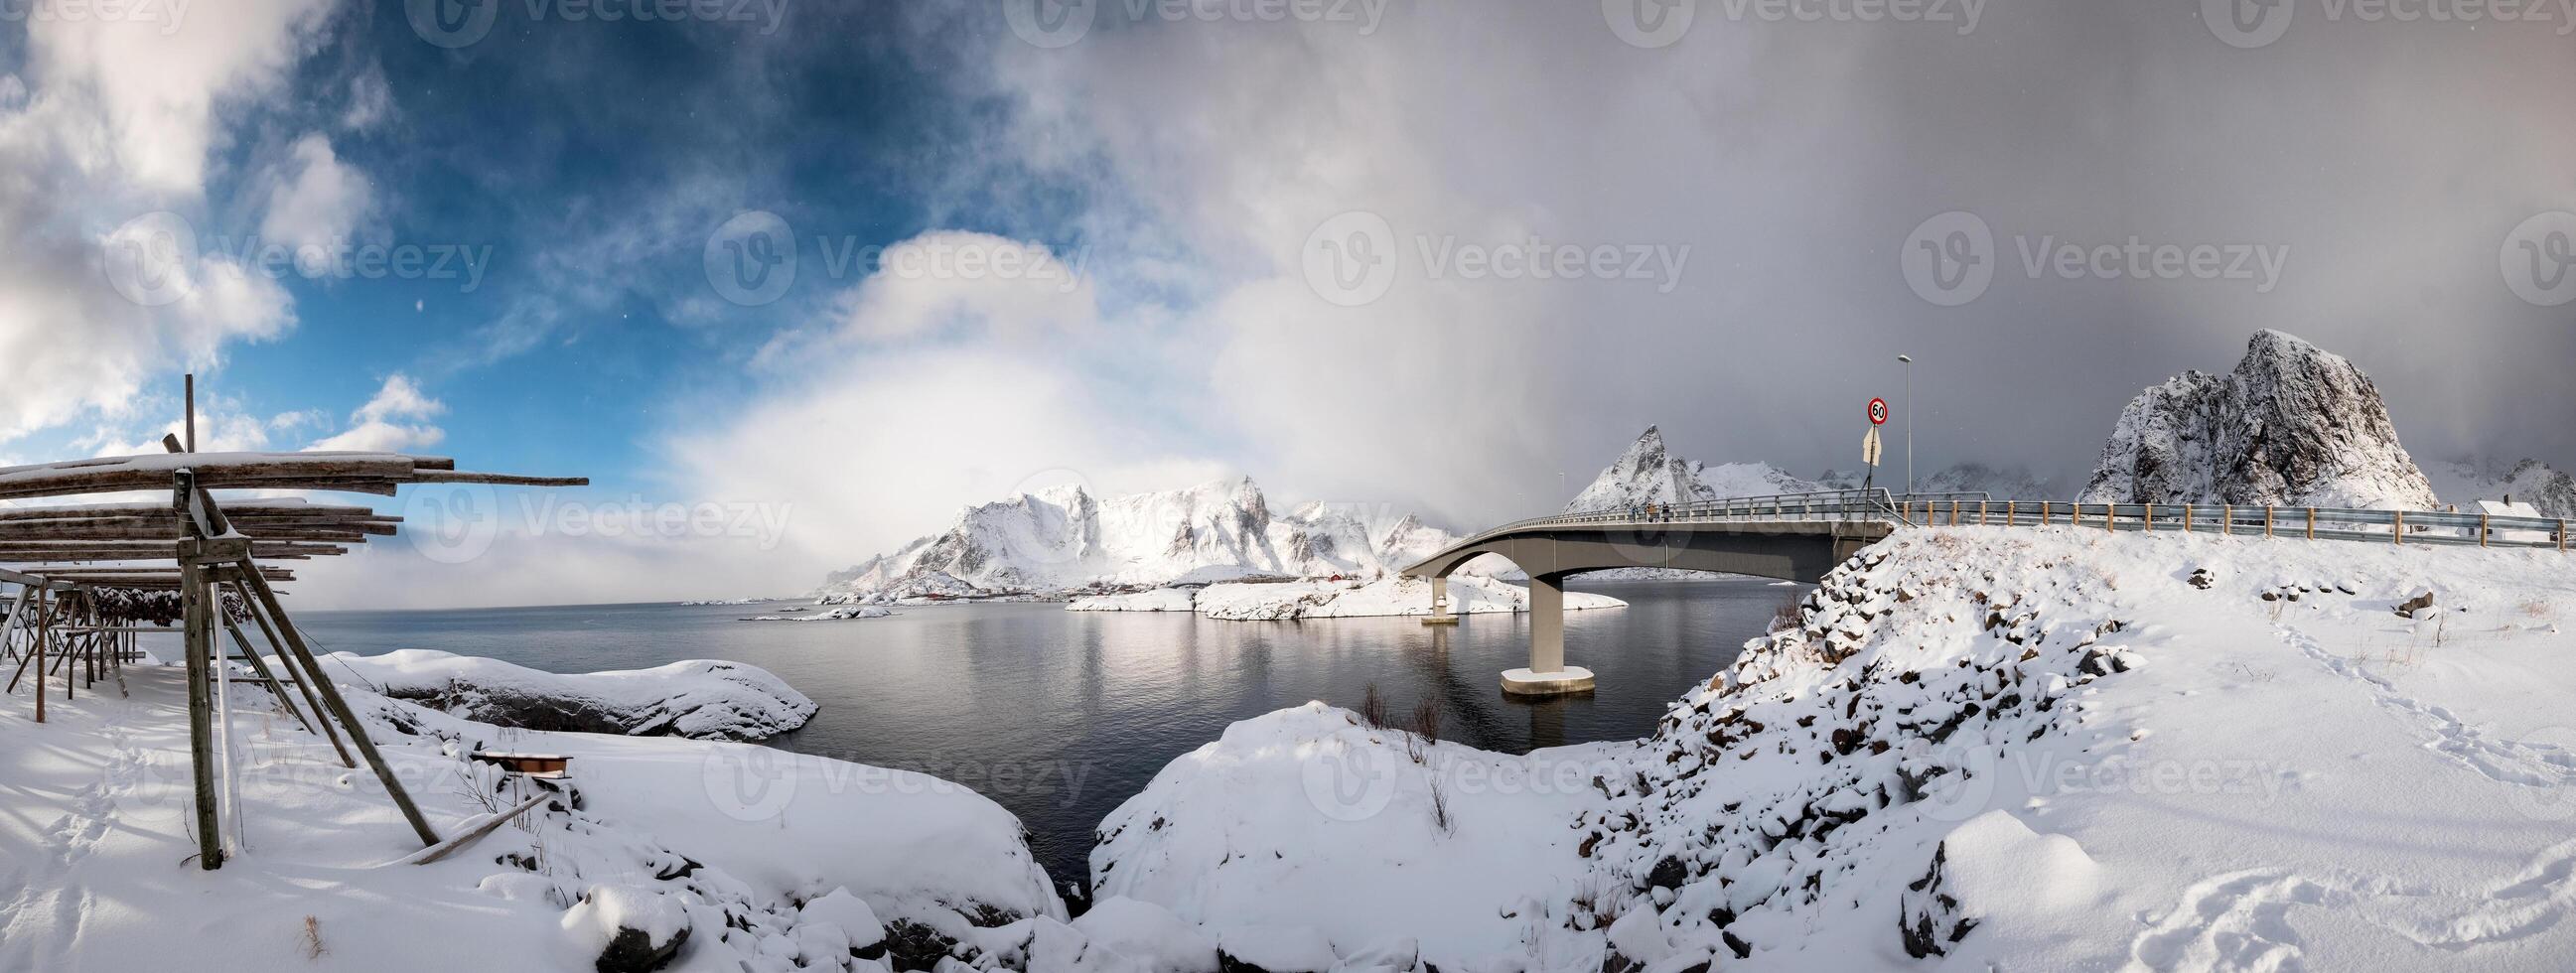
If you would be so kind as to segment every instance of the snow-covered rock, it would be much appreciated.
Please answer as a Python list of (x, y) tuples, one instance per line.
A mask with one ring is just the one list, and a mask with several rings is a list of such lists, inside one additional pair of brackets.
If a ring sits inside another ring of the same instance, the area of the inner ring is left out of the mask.
[(2509, 497), (2514, 504), (2531, 506), (2538, 516), (2576, 520), (2576, 478), (2534, 459), (2527, 459), (2506, 468), (2474, 461), (2431, 463), (2424, 469), (2442, 502), (2471, 512), (2477, 500), (2502, 501)]
[(2125, 408), (2081, 499), (2093, 503), (2191, 503), (2433, 510), (2436, 494), (2402, 445), (2373, 381), (2349, 361), (2290, 335), (2265, 329), (2254, 336), (2244, 359), (2225, 377), (2193, 371), (2146, 390)]
[(846, 605), (828, 610), (802, 614), (758, 616), (740, 619), (749, 622), (820, 622), (870, 619), (892, 617), (892, 610), (880, 605)]
[(1619, 458), (1565, 506), (1564, 513), (1591, 513), (1628, 510), (1632, 507), (1686, 505), (1729, 497), (1769, 495), (1812, 491), (1818, 487), (1761, 462), (1730, 463), (1712, 467), (1669, 453), (1658, 427), (1650, 426)]
[(404, 650), (377, 656), (336, 653), (325, 658), (334, 675), (353, 675), (385, 695), (472, 720), (516, 728), (648, 736), (673, 735), (702, 739), (763, 740), (800, 727), (818, 710), (814, 702), (764, 669), (730, 661), (690, 660), (645, 670), (558, 675), (491, 659), (427, 650)]
[(1387, 575), (1419, 561), (1455, 540), (1413, 517), (1361, 504), (1313, 502), (1276, 516), (1259, 487), (1247, 478), (1208, 483), (1186, 489), (1100, 498), (1077, 486), (1059, 486), (966, 510), (951, 529), (829, 577), (819, 600), (834, 602), (1059, 594), (1102, 586), (1133, 587), (1247, 579)]
[(1196, 610), (1195, 601), (1198, 590), (1187, 588), (1156, 588), (1151, 590), (1074, 598), (1067, 605), (1067, 610), (1081, 612), (1191, 612)]
[[(2576, 604), (2576, 579), (2556, 551), (2398, 548), (2360, 544), (2036, 528), (1908, 530), (1848, 561), (1805, 599), (1796, 624), (1751, 642), (1728, 672), (1681, 697), (1650, 740), (1507, 756), (1362, 727), (1353, 715), (1318, 704), (1252, 719), (1177, 761), (1104, 822), (1092, 869), (1103, 892), (1157, 904), (1208, 929), (1313, 927), (1338, 945), (1418, 936), (1422, 961), (1446, 969), (1561, 971), (1720, 969), (2263, 969), (2558, 970), (2576, 950), (2575, 736), (2562, 723), (2576, 701), (2576, 658), (2558, 630)], [(2434, 590), (2435, 618), (2391, 625), (2393, 606)]]

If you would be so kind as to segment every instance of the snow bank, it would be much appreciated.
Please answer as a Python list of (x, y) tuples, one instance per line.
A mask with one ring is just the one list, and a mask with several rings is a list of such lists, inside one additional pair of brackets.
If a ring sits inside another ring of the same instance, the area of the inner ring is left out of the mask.
[[(178, 667), (128, 666), (129, 699), (109, 687), (50, 705), (45, 725), (25, 720), (22, 707), (0, 708), (0, 778), (11, 782), (6, 814), (0, 814), (0, 864), (14, 892), (0, 911), (0, 970), (144, 970), (183, 964), (201, 970), (471, 970), (488, 973), (647, 968), (667, 954), (669, 970), (747, 973), (928, 969), (944, 956), (994, 966), (976, 944), (985, 927), (1064, 918), (1065, 910), (1023, 840), (1020, 821), (990, 800), (932, 778), (732, 743), (507, 729), (451, 716), (344, 684), (349, 701), (434, 828), (446, 836), (527, 794), (554, 796), (455, 856), (426, 866), (397, 863), (421, 847), (371, 773), (341, 767), (329, 744), (239, 686), (233, 694), (244, 846), (217, 872), (195, 866), (184, 675)], [(568, 755), (571, 776), (558, 784), (508, 780), (465, 755), (488, 749)]]
[(821, 612), (792, 616), (771, 615), (740, 619), (747, 622), (820, 622), (871, 619), (893, 616), (891, 609), (876, 605), (849, 605)]
[(1068, 603), (1067, 610), (1081, 612), (1190, 612), (1195, 610), (1196, 593), (1193, 589), (1175, 588), (1159, 588), (1146, 591), (1077, 598)]
[(803, 726), (818, 706), (770, 672), (741, 663), (703, 660), (677, 662), (652, 669), (565, 675), (535, 670), (500, 661), (427, 650), (407, 650), (369, 657), (337, 652), (327, 658), (333, 674), (354, 676), (385, 695), (468, 719), (525, 729), (740, 740), (765, 739)]
[[(1198, 591), (1170, 588), (1138, 593), (1079, 599), (1067, 606), (1072, 611), (1196, 611), (1212, 620), (1263, 621), (1327, 618), (1421, 616), (1431, 613), (1431, 584), (1420, 579), (1392, 578), (1366, 582), (1317, 580), (1288, 582), (1215, 584)], [(1450, 578), (1451, 611), (1460, 614), (1528, 611), (1528, 589), (1486, 577), (1461, 575)], [(1625, 601), (1602, 595), (1568, 591), (1564, 597), (1567, 611), (1626, 607)]]
[[(1754, 641), (1732, 669), (1681, 698), (1651, 740), (1518, 758), (1414, 741), (1317, 705), (1250, 720), (1172, 765), (1106, 821), (1092, 867), (1101, 892), (1157, 904), (1210, 930), (1315, 928), (1343, 957), (1388, 936), (1418, 936), (1423, 961), (1448, 969), (1559, 971), (1734, 969), (2263, 969), (2558, 970), (2576, 950), (2576, 733), (2560, 725), (2576, 705), (2576, 648), (2557, 632), (2576, 605), (2576, 570), (2555, 552), (2435, 549), (2095, 531), (1959, 528), (1908, 531), (1849, 562), (1807, 598), (1797, 626)], [(2435, 608), (2403, 619), (2393, 609), (2430, 591)]]

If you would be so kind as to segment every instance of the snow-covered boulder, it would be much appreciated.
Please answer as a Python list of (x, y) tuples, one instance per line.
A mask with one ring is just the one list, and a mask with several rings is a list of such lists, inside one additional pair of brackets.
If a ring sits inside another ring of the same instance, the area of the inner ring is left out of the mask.
[(651, 669), (574, 674), (549, 673), (500, 661), (429, 650), (403, 650), (375, 657), (335, 652), (325, 662), (334, 675), (353, 675), (384, 695), (467, 719), (523, 729), (730, 740), (761, 740), (801, 727), (818, 709), (814, 702), (764, 669), (736, 662), (704, 660), (682, 661)]
[(2258, 331), (2235, 371), (2222, 377), (2193, 371), (2146, 390), (2125, 408), (2081, 499), (2089, 503), (2185, 503), (2433, 510), (2437, 503), (2433, 489), (2402, 445), (2374, 382), (2350, 361), (2279, 331)]
[(1196, 590), (1182, 588), (1158, 588), (1145, 591), (1083, 597), (1070, 600), (1066, 610), (1082, 612), (1190, 612), (1195, 610)]

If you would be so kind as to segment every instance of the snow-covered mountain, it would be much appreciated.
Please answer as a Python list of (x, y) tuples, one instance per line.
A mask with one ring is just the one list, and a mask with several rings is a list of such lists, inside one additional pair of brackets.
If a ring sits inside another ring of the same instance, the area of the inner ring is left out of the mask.
[(2370, 378), (2347, 360), (2287, 334), (2266, 329), (2253, 335), (2246, 357), (2225, 377), (2193, 371), (2146, 390), (2125, 408), (2082, 497), (2086, 502), (2177, 503), (2430, 509), (2436, 505), (2434, 490), (2400, 443), (2384, 403)]
[(1730, 463), (1712, 467), (1674, 455), (1666, 447), (1658, 427), (1650, 426), (1621, 456), (1563, 508), (1565, 513), (1587, 513), (1626, 509), (1633, 506), (1687, 504), (1724, 498), (1802, 492), (1817, 489), (1816, 485), (1760, 462)]
[[(1985, 492), (1997, 500), (2061, 498), (2061, 486), (2055, 479), (2042, 476), (2023, 466), (1995, 466), (1972, 462), (1958, 464), (1917, 478), (1913, 489), (1920, 493)], [(1853, 489), (1863, 486), (1865, 479), (1861, 471), (1828, 470), (1816, 479), (1817, 486), (1827, 489)], [(1894, 468), (1882, 466), (1874, 485), (1900, 494), (1906, 491), (1902, 465)]]
[(2503, 500), (2509, 497), (2513, 502), (2530, 504), (2546, 517), (2576, 519), (2576, 479), (2535, 459), (2528, 459), (2508, 467), (2472, 461), (2432, 463), (2424, 469), (2443, 503), (2468, 508), (2477, 500)]
[(1356, 503), (1308, 503), (1283, 516), (1273, 514), (1259, 486), (1247, 478), (1212, 482), (1180, 490), (1098, 498), (1070, 484), (968, 508), (950, 529), (830, 576), (817, 597), (826, 602), (887, 601), (919, 597), (986, 597), (1053, 594), (1086, 588), (1150, 586), (1268, 577), (1380, 576), (1393, 573), (1451, 543), (1455, 537), (1406, 515)]

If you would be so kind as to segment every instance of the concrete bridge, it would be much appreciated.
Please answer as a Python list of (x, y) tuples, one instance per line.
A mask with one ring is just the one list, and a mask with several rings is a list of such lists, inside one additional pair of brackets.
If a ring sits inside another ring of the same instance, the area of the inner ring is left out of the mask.
[(1513, 695), (1541, 696), (1590, 691), (1595, 681), (1589, 670), (1564, 665), (1563, 584), (1570, 576), (1607, 569), (1644, 567), (1730, 573), (1813, 584), (1854, 553), (1906, 526), (2066, 527), (2111, 532), (2186, 533), (2425, 546), (2516, 547), (2567, 551), (2572, 543), (2570, 521), (2489, 510), (2418, 511), (2190, 504), (2116, 504), (1994, 500), (1982, 493), (1894, 496), (1885, 490), (1845, 490), (1722, 500), (1658, 511), (1652, 517), (1626, 511), (1541, 518), (1504, 525), (1467, 539), (1402, 572), (1432, 581), (1434, 605), (1424, 624), (1454, 624), (1445, 579), (1468, 562), (1490, 553), (1512, 562), (1531, 578), (1531, 666), (1504, 673), (1503, 688)]
[(1403, 571), (1404, 576), (1431, 580), (1434, 605), (1424, 624), (1456, 624), (1448, 599), (1447, 577), (1468, 563), (1489, 554), (1510, 561), (1530, 577), (1531, 665), (1504, 673), (1503, 688), (1514, 695), (1543, 696), (1592, 690), (1595, 678), (1588, 670), (1564, 665), (1564, 584), (1567, 578), (1587, 572), (1625, 568), (1655, 568), (1727, 573), (1814, 584), (1860, 549), (1889, 535), (1903, 516), (1885, 491), (1853, 491), (1743, 498), (1649, 514), (1639, 511), (1542, 518), (1505, 525), (1473, 536)]

